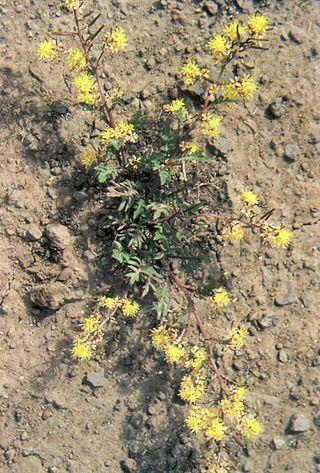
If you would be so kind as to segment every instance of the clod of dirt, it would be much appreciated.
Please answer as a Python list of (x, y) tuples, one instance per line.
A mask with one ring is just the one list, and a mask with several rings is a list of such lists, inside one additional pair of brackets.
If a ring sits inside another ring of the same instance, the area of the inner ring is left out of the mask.
[(271, 447), (275, 450), (279, 450), (285, 446), (285, 440), (281, 438), (276, 437), (272, 439), (271, 443)]
[(52, 247), (53, 248), (61, 251), (67, 248), (70, 244), (72, 239), (68, 228), (67, 227), (60, 224), (49, 224), (46, 228), (46, 233)]
[(29, 241), (37, 241), (41, 239), (42, 235), (42, 231), (37, 224), (30, 224), (26, 230), (25, 234), (25, 238)]
[(308, 431), (310, 429), (311, 425), (311, 420), (303, 414), (299, 413), (300, 414), (295, 414), (291, 416), (290, 421), (289, 427), (291, 432), (295, 433), (299, 433)]
[(66, 301), (69, 295), (69, 291), (67, 287), (63, 284), (59, 282), (53, 282), (55, 283), (48, 282), (50, 283), (41, 284), (34, 287), (30, 292), (30, 300), (33, 304), (41, 309), (48, 309), (54, 311), (58, 310)]
[(280, 307), (289, 305), (294, 303), (297, 299), (294, 286), (292, 284), (288, 284), (287, 289), (287, 293), (284, 295), (280, 295), (275, 298), (275, 304)]

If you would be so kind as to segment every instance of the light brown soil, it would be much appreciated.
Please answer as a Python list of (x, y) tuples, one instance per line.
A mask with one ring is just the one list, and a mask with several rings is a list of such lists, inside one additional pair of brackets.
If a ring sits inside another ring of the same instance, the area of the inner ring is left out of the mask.
[[(179, 374), (168, 368), (148, 343), (148, 319), (129, 324), (122, 333), (113, 333), (107, 345), (107, 355), (79, 365), (70, 360), (70, 344), (77, 325), (95, 297), (123, 284), (119, 273), (115, 279), (108, 253), (108, 242), (98, 224), (104, 218), (103, 191), (92, 178), (83, 173), (77, 157), (95, 128), (94, 117), (73, 103), (60, 68), (39, 62), (36, 56), (37, 43), (51, 30), (63, 29), (65, 17), (58, 13), (56, 3), (37, 0), (0, 1), (1, 47), (1, 72), (0, 134), (2, 151), (0, 193), (1, 315), (0, 410), (2, 427), (0, 433), (0, 470), (4, 473), (111, 473), (130, 472), (141, 473), (198, 472), (194, 440), (183, 425), (184, 409), (176, 395)], [(320, 222), (319, 177), (320, 123), (319, 104), (320, 10), (318, 1), (219, 1), (219, 7), (212, 1), (97, 0), (95, 4), (105, 17), (108, 27), (122, 25), (129, 36), (128, 50), (113, 58), (107, 69), (109, 80), (115, 79), (125, 91), (126, 111), (128, 115), (139, 107), (152, 117), (156, 115), (175, 84), (175, 73), (190, 53), (202, 58), (205, 41), (232, 15), (242, 18), (258, 9), (269, 17), (273, 27), (268, 51), (253, 56), (254, 74), (260, 81), (259, 91), (253, 102), (232, 107), (219, 146), (225, 156), (220, 169), (236, 209), (238, 190), (251, 185), (276, 210), (275, 219), (294, 229), (293, 243), (287, 251), (266, 249), (255, 239), (223, 248), (219, 267), (231, 280), (236, 298), (235, 313), (250, 324), (250, 337), (242, 355), (229, 361), (250, 391), (250, 402), (265, 427), (260, 438), (234, 454), (238, 464), (232, 471), (255, 473), (315, 473), (320, 471), (320, 446), (319, 244)], [(309, 424), (303, 433), (293, 433), (289, 428), (290, 417), (301, 413)], [(231, 322), (222, 316), (211, 321), (211, 326), (224, 330)], [(46, 310), (41, 310), (31, 302), (38, 299), (48, 301)], [(98, 387), (94, 388), (85, 380), (98, 373)]]

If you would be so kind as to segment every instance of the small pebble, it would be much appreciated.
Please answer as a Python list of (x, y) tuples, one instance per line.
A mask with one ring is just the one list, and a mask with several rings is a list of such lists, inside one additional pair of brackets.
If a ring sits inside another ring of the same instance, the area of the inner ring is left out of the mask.
[(289, 427), (292, 433), (300, 433), (308, 431), (311, 427), (311, 421), (308, 417), (301, 413), (297, 414), (295, 414), (290, 417)]

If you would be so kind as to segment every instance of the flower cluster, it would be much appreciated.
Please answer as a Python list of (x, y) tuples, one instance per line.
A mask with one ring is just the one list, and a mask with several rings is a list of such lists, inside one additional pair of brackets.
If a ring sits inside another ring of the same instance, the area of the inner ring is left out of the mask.
[(254, 37), (258, 39), (262, 39), (265, 38), (265, 34), (268, 29), (269, 24), (268, 26), (269, 21), (268, 18), (263, 15), (259, 14), (256, 14), (256, 15), (249, 17), (247, 24), (250, 31)]
[(135, 132), (134, 125), (126, 121), (121, 121), (116, 124), (114, 128), (109, 127), (104, 130), (100, 135), (101, 143), (107, 146), (113, 140), (120, 140), (121, 144), (123, 145), (128, 142), (135, 142), (138, 140), (138, 136)]
[(82, 3), (82, 1), (80, 0), (64, 0), (63, 5), (66, 9), (70, 11), (74, 10), (78, 10), (80, 7)]
[(182, 380), (179, 391), (179, 395), (182, 400), (189, 403), (194, 403), (200, 398), (203, 393), (205, 389), (205, 384), (203, 376), (199, 374), (195, 375), (191, 374), (189, 375), (185, 375)]
[(74, 80), (74, 85), (76, 89), (76, 100), (80, 103), (91, 105), (95, 104), (95, 96), (94, 92), (95, 82), (94, 78), (85, 72), (83, 72), (76, 76)]
[(179, 146), (181, 150), (189, 154), (195, 153), (198, 149), (197, 143), (191, 142), (182, 141)]
[(236, 20), (224, 26), (224, 34), (229, 40), (233, 40), (242, 36), (247, 32), (247, 27), (237, 20)]
[(109, 297), (101, 297), (98, 301), (98, 306), (111, 310), (121, 308), (122, 312), (125, 317), (130, 318), (137, 316), (140, 310), (140, 306), (137, 302), (132, 300), (127, 297), (121, 298), (117, 297), (113, 298)]
[(190, 85), (194, 84), (195, 81), (199, 79), (208, 78), (208, 70), (206, 69), (202, 69), (199, 67), (194, 59), (189, 59), (186, 64), (184, 64), (180, 71), (181, 76), (185, 85)]
[(243, 226), (239, 222), (235, 222), (224, 228), (223, 232), (223, 236), (226, 241), (232, 241), (239, 240), (243, 238), (245, 234)]
[(111, 52), (114, 53), (126, 47), (128, 43), (128, 40), (126, 35), (122, 27), (115, 27), (110, 33), (107, 38)]
[(244, 327), (239, 327), (237, 328), (232, 330), (231, 329), (227, 338), (228, 343), (227, 348), (231, 350), (237, 350), (241, 348), (244, 344), (246, 335), (247, 335), (247, 329)]
[(57, 57), (57, 51), (56, 44), (51, 40), (42, 40), (38, 46), (37, 51), (38, 57), (42, 60), (55, 60)]
[(293, 234), (291, 231), (282, 226), (274, 227), (270, 225), (266, 225), (263, 227), (262, 238), (263, 241), (271, 244), (277, 246), (284, 248), (288, 247), (291, 241)]
[(187, 109), (185, 108), (185, 104), (183, 99), (175, 99), (169, 104), (164, 105), (163, 108), (166, 113), (171, 113), (176, 115), (180, 118), (186, 118), (188, 115)]
[(77, 48), (74, 48), (69, 51), (68, 58), (68, 64), (70, 68), (70, 69), (80, 71), (84, 70), (86, 67), (86, 59), (82, 51)]
[(213, 58), (216, 62), (220, 61), (227, 57), (229, 53), (231, 45), (231, 43), (227, 37), (225, 37), (221, 34), (218, 34), (213, 37), (212, 37), (208, 43), (208, 48), (209, 48)]
[(244, 74), (243, 78), (236, 80), (232, 79), (226, 83), (223, 87), (221, 96), (226, 100), (234, 100), (240, 97), (243, 97), (251, 99), (254, 93), (257, 89), (257, 86), (255, 82), (249, 74)]
[(240, 201), (246, 205), (251, 206), (258, 204), (259, 200), (258, 196), (250, 189), (246, 189), (241, 195), (240, 197)]
[(80, 326), (82, 330), (81, 335), (74, 340), (71, 353), (73, 358), (82, 361), (91, 359), (93, 355), (96, 348), (96, 344), (98, 340), (102, 338), (101, 323), (101, 313), (95, 312), (84, 319)]
[(223, 118), (219, 115), (215, 115), (209, 112), (205, 112), (202, 117), (202, 121), (201, 126), (209, 138), (215, 138), (219, 133), (219, 127), (221, 122)]
[(231, 301), (228, 293), (223, 287), (219, 287), (221, 288), (216, 289), (213, 296), (212, 297), (213, 304), (214, 306), (219, 308), (224, 307), (229, 305)]
[(181, 346), (177, 344), (173, 343), (172, 343), (165, 346), (164, 349), (165, 360), (169, 363), (173, 363), (177, 362), (181, 359), (186, 355), (186, 350)]
[(89, 168), (97, 159), (96, 153), (95, 152), (92, 147), (88, 146), (83, 151), (80, 156), (80, 161), (82, 165), (86, 168)]

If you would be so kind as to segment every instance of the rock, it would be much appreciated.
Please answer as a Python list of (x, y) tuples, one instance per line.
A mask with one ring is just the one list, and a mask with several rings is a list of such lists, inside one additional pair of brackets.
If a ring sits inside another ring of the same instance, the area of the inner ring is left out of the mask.
[(292, 26), (289, 33), (289, 37), (298, 44), (300, 44), (305, 40), (307, 33), (305, 29), (294, 25), (292, 25)]
[(144, 100), (151, 96), (152, 95), (149, 89), (147, 88), (145, 88), (141, 90), (140, 94), (140, 98), (143, 100)]
[(104, 374), (104, 370), (99, 370), (101, 371), (90, 373), (88, 373), (85, 378), (85, 383), (90, 385), (93, 388), (103, 387), (106, 383), (105, 375)]
[(210, 2), (205, 2), (205, 5), (204, 3), (203, 7), (209, 14), (213, 16), (217, 14), (218, 10), (218, 8), (217, 4)]
[(67, 114), (68, 112), (68, 108), (66, 105), (59, 102), (53, 102), (51, 105), (51, 110), (56, 113), (63, 115)]
[(297, 298), (294, 287), (292, 283), (289, 283), (287, 286), (287, 294), (283, 296), (277, 296), (275, 299), (275, 304), (280, 307), (286, 306), (296, 302)]
[(278, 358), (280, 362), (284, 363), (288, 362), (288, 355), (285, 350), (280, 350), (278, 354)]
[(296, 433), (300, 433), (308, 431), (311, 427), (311, 420), (303, 414), (299, 413), (300, 414), (295, 414), (291, 416), (289, 426), (291, 432)]
[(12, 462), (16, 454), (16, 451), (13, 449), (8, 449), (4, 454), (5, 457), (8, 462)]
[(272, 439), (271, 443), (271, 447), (275, 450), (279, 450), (285, 446), (285, 440), (281, 438), (276, 437)]
[(297, 160), (298, 157), (302, 155), (300, 147), (296, 144), (291, 143), (286, 145), (285, 144), (284, 157), (287, 161), (291, 163)]
[(136, 459), (141, 453), (141, 447), (139, 443), (137, 441), (133, 440), (128, 442), (128, 454), (129, 458), (134, 459)]
[(129, 422), (129, 424), (136, 429), (139, 429), (141, 426), (143, 422), (143, 416), (140, 414), (134, 414), (130, 417)]
[(41, 239), (42, 235), (42, 231), (37, 224), (30, 224), (27, 228), (25, 232), (25, 238), (29, 241), (37, 241)]
[(258, 321), (258, 324), (262, 330), (264, 330), (272, 327), (273, 325), (273, 318), (270, 316), (267, 315), (262, 318), (262, 319)]
[(283, 98), (279, 98), (268, 106), (267, 110), (270, 114), (272, 118), (276, 118), (277, 119), (283, 117), (286, 113), (286, 109), (282, 99)]
[(61, 250), (59, 251), (63, 250), (69, 246), (71, 242), (71, 236), (68, 228), (67, 227), (60, 224), (49, 224), (46, 228), (46, 233), (51, 245), (54, 249)]
[(30, 300), (33, 304), (41, 309), (48, 309), (54, 311), (58, 310), (61, 306), (65, 303), (69, 296), (69, 290), (65, 285), (60, 282), (56, 282), (52, 283), (50, 282), (48, 283), (41, 284), (32, 288), (29, 295), (30, 296)]
[(135, 471), (135, 467), (134, 462), (133, 460), (122, 460), (124, 461), (120, 461), (120, 467), (122, 472), (125, 473), (132, 473)]

